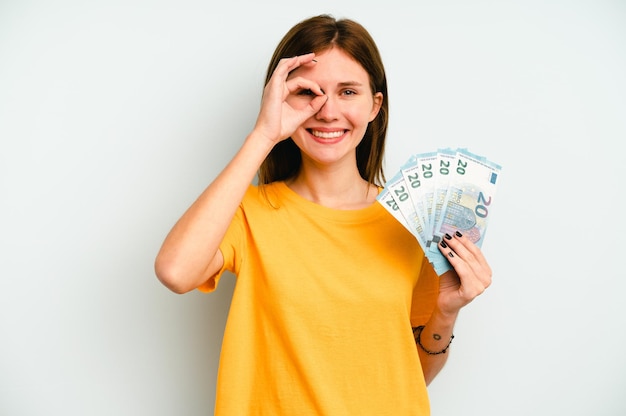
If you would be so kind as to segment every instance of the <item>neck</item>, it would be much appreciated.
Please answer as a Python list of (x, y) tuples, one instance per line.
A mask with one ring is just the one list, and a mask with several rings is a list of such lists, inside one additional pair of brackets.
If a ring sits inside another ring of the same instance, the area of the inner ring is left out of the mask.
[(378, 191), (377, 187), (370, 184), (361, 177), (355, 164), (354, 169), (342, 169), (330, 167), (326, 169), (310, 169), (303, 165), (299, 174), (287, 184), (292, 190), (304, 198), (323, 206), (338, 209), (360, 209), (368, 206), (375, 202)]

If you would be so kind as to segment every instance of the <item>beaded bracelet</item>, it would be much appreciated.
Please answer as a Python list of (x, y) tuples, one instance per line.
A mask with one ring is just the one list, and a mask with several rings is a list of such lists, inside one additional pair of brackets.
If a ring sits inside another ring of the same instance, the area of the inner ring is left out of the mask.
[(437, 355), (441, 354), (446, 353), (450, 346), (453, 339), (454, 339), (454, 335), (452, 334), (448, 343), (444, 349), (440, 351), (436, 352), (431, 351), (427, 349), (422, 345), (421, 340), (421, 334), (424, 328), (424, 325), (413, 328), (413, 333), (416, 341), (420, 348), (425, 352), (430, 355)]

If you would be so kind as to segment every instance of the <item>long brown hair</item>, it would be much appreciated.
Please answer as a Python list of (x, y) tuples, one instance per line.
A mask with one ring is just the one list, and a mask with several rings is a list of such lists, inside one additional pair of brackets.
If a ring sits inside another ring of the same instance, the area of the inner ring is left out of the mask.
[[(303, 20), (290, 29), (278, 45), (268, 66), (265, 83), (267, 84), (279, 62), (283, 58), (296, 56), (312, 52), (319, 53), (333, 47), (339, 48), (353, 58), (365, 69), (369, 76), (372, 94), (381, 92), (383, 96), (382, 104), (377, 116), (368, 126), (364, 136), (356, 150), (357, 167), (362, 178), (374, 185), (384, 185), (383, 159), (388, 120), (388, 101), (386, 74), (378, 48), (368, 31), (361, 24), (349, 19), (336, 19), (329, 15), (320, 15)], [(276, 144), (259, 169), (258, 181), (260, 185), (293, 178), (298, 174), (302, 161), (300, 150), (290, 137), (289, 138)]]

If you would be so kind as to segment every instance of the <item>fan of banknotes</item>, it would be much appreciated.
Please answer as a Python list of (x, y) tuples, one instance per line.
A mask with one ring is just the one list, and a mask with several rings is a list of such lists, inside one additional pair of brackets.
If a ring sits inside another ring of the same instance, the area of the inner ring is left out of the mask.
[(377, 200), (416, 237), (438, 276), (451, 269), (451, 265), (438, 249), (438, 244), (446, 233), (451, 235), (458, 231), (470, 238), (477, 246), (481, 247), (486, 232), (490, 213), (492, 209), (501, 166), (464, 148), (455, 149), (445, 148), (436, 151), (412, 155), (392, 178), (386, 182), (384, 187)]

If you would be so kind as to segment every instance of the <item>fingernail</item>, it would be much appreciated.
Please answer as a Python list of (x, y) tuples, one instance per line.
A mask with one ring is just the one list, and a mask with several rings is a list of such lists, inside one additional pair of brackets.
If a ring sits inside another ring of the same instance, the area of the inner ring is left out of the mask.
[(458, 231), (456, 231), (455, 234), (457, 237), (462, 237), (462, 233)]
[(448, 234), (446, 232), (445, 237), (446, 239), (450, 240), (453, 238)]
[(452, 258), (453, 257), (454, 257), (453, 253), (451, 251), (450, 253), (449, 251), (448, 256)]
[(317, 60), (316, 59), (312, 59), (312, 63), (313, 62), (317, 63)]
[(447, 248), (448, 246), (446, 242), (442, 240), (440, 244), (442, 246), (440, 247)]

